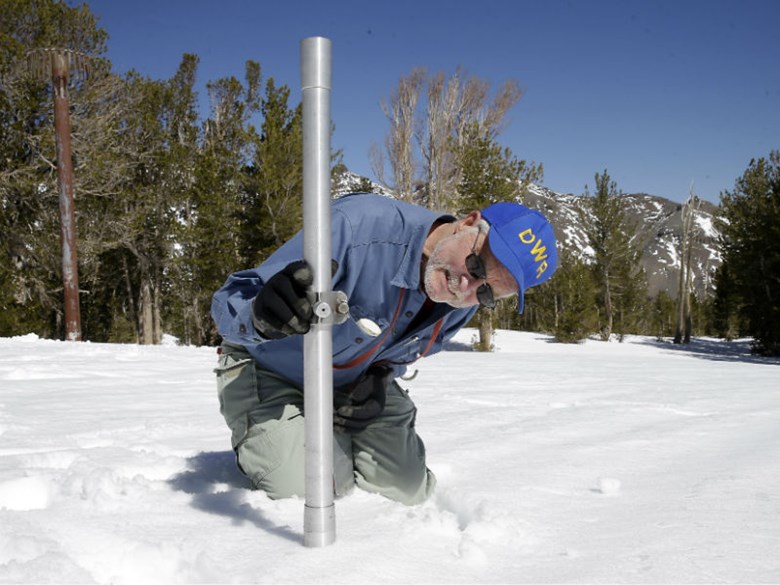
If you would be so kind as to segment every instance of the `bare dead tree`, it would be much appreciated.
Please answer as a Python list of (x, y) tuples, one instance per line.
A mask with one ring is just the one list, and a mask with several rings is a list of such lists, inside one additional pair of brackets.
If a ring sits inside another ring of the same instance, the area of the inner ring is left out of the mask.
[(692, 254), (695, 226), (695, 215), (700, 205), (700, 201), (693, 191), (693, 186), (690, 187), (688, 199), (682, 207), (682, 231), (680, 241), (680, 269), (678, 283), (677, 316), (674, 340), (674, 344), (690, 344), (692, 329), (691, 302), (693, 272), (692, 267)]
[(456, 157), (451, 144), (457, 122), (461, 113), (460, 76), (458, 72), (447, 81), (444, 72), (439, 72), (428, 80), (427, 122), (424, 128), (420, 128), (417, 139), (420, 145), (424, 162), (425, 181), (427, 185), (428, 207), (436, 209), (445, 209), (449, 207), (448, 195), (454, 195), (460, 175)]
[(400, 79), (397, 91), (393, 94), (388, 102), (382, 101), (381, 106), (391, 125), (391, 129), (386, 138), (385, 146), (389, 155), (388, 159), (392, 173), (392, 183), (384, 181), (384, 168), (377, 168), (378, 156), (373, 159), (374, 171), (380, 181), (388, 187), (402, 200), (413, 201), (415, 186), (415, 164), (412, 148), (412, 139), (414, 135), (416, 118), (415, 113), (426, 75), (425, 69), (418, 68), (413, 70), (411, 74)]
[[(515, 81), (507, 81), (500, 87), (493, 100), (489, 101), (490, 83), (473, 76), (467, 77), (461, 68), (449, 77), (442, 71), (429, 76), (423, 69), (415, 69), (408, 77), (402, 77), (388, 104), (383, 101), (383, 110), (391, 124), (385, 143), (385, 155), (376, 148), (372, 150), (373, 169), (379, 180), (400, 198), (413, 201), (435, 209), (456, 209), (459, 197), (458, 186), (463, 178), (460, 157), (465, 145), (475, 140), (495, 138), (503, 128), (507, 113), (523, 94)], [(385, 159), (393, 172), (393, 183), (384, 180)], [(419, 105), (422, 89), (427, 89), (427, 100), (423, 108)], [(420, 161), (420, 175), (415, 177), (416, 160)]]

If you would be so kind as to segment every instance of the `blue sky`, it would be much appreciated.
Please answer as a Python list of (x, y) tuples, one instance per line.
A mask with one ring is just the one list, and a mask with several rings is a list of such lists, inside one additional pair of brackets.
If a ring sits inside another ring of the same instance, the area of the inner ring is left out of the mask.
[(199, 87), (203, 104), (207, 104), (205, 82), (230, 75), (242, 78), (246, 59), (259, 61), (265, 75), (289, 86), (296, 104), (300, 99), (300, 40), (310, 36), (325, 36), (333, 41), (332, 117), (336, 127), (332, 146), (343, 149), (347, 167), (372, 178), (368, 154), (371, 144), (382, 144), (389, 126), (378, 104), (395, 89), (399, 78), (418, 66), (451, 74), (458, 66), (498, 87), (505, 79), (515, 79), (526, 93), (509, 114), (509, 124), (499, 139), (519, 157), (545, 164), (544, 185), (556, 191), (579, 194), (593, 185), (593, 174), (606, 169), (624, 193), (644, 192), (683, 201), (692, 185), (697, 195), (714, 202), (744, 171), (752, 158), (780, 149), (780, 3), (773, 0), (578, 1), (574, 0), (393, 1), (199, 0), (87, 0), (109, 35), (108, 56), (120, 74), (132, 68), (154, 79), (173, 76), (185, 51), (200, 56)]

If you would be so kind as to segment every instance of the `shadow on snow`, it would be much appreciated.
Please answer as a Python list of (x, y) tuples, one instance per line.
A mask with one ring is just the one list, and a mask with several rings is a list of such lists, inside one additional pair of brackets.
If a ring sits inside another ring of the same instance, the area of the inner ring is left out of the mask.
[[(245, 502), (246, 490), (252, 489), (249, 480), (238, 471), (233, 450), (222, 452), (202, 452), (188, 459), (188, 469), (173, 476), (167, 481), (173, 488), (191, 495), (193, 507), (204, 512), (229, 517), (236, 526), (248, 521), (269, 533), (293, 541), (300, 541), (302, 536), (286, 526), (278, 526), (265, 517), (262, 511)], [(223, 490), (226, 484), (230, 489)]]
[(693, 338), (689, 344), (675, 344), (669, 339), (659, 341), (648, 338), (640, 343), (647, 345), (662, 348), (666, 350), (690, 354), (695, 357), (714, 361), (737, 362), (770, 365), (780, 365), (780, 358), (762, 356), (751, 353), (751, 341), (746, 339), (733, 341), (728, 341), (711, 338)]

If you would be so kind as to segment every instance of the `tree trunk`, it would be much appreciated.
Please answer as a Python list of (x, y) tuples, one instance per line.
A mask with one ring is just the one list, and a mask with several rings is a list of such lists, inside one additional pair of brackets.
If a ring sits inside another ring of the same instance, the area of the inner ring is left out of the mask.
[(606, 273), (604, 277), (604, 285), (605, 289), (604, 296), (604, 301), (606, 324), (602, 331), (602, 340), (607, 341), (610, 339), (613, 326), (613, 310), (610, 286), (609, 277), (609, 273)]
[(192, 302), (192, 307), (194, 318), (193, 318), (195, 329), (195, 345), (200, 346), (204, 344), (206, 333), (203, 326), (203, 322), (199, 315), (201, 315), (200, 308), (200, 302), (197, 294), (195, 295)]
[(122, 258), (122, 262), (128, 301), (128, 317), (131, 323), (136, 323), (135, 332), (136, 343), (140, 343), (139, 328), (139, 322), (137, 318), (137, 315), (129, 270), (126, 257), (123, 254)]
[(691, 297), (692, 291), (692, 282), (693, 272), (692, 268), (693, 218), (693, 212), (692, 208), (689, 212), (691, 217), (689, 221), (688, 230), (686, 258), (685, 300), (685, 320), (683, 334), (683, 344), (689, 344), (691, 339), (692, 331)]
[(157, 344), (161, 343), (162, 339), (161, 308), (161, 300), (160, 287), (156, 285), (153, 289), (152, 303), (153, 311), (153, 344)]
[(154, 310), (152, 300), (151, 288), (148, 281), (143, 281), (141, 288), (141, 292), (139, 302), (139, 330), (141, 343), (145, 345), (150, 345), (154, 344)]
[(479, 324), (479, 340), (477, 346), (477, 350), (487, 352), (492, 351), (493, 347), (492, 340), (493, 335), (492, 312), (488, 309), (481, 307), (478, 312)]
[(692, 324), (690, 310), (690, 300), (692, 276), (692, 238), (694, 209), (693, 211), (694, 197), (692, 193), (682, 208), (682, 227), (680, 251), (680, 267), (677, 306), (677, 319), (674, 340), (675, 344), (690, 343)]

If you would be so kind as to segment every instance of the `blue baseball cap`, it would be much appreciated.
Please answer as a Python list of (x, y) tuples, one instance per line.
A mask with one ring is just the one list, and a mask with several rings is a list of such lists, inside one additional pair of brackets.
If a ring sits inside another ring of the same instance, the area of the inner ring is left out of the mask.
[(507, 202), (499, 202), (481, 210), (482, 217), (492, 226), (487, 236), (491, 252), (512, 274), (518, 285), (518, 311), (522, 313), (524, 305), (524, 294), (527, 289), (542, 283), (552, 275), (557, 267), (557, 252), (555, 236), (551, 225), (541, 213), (517, 203)]

